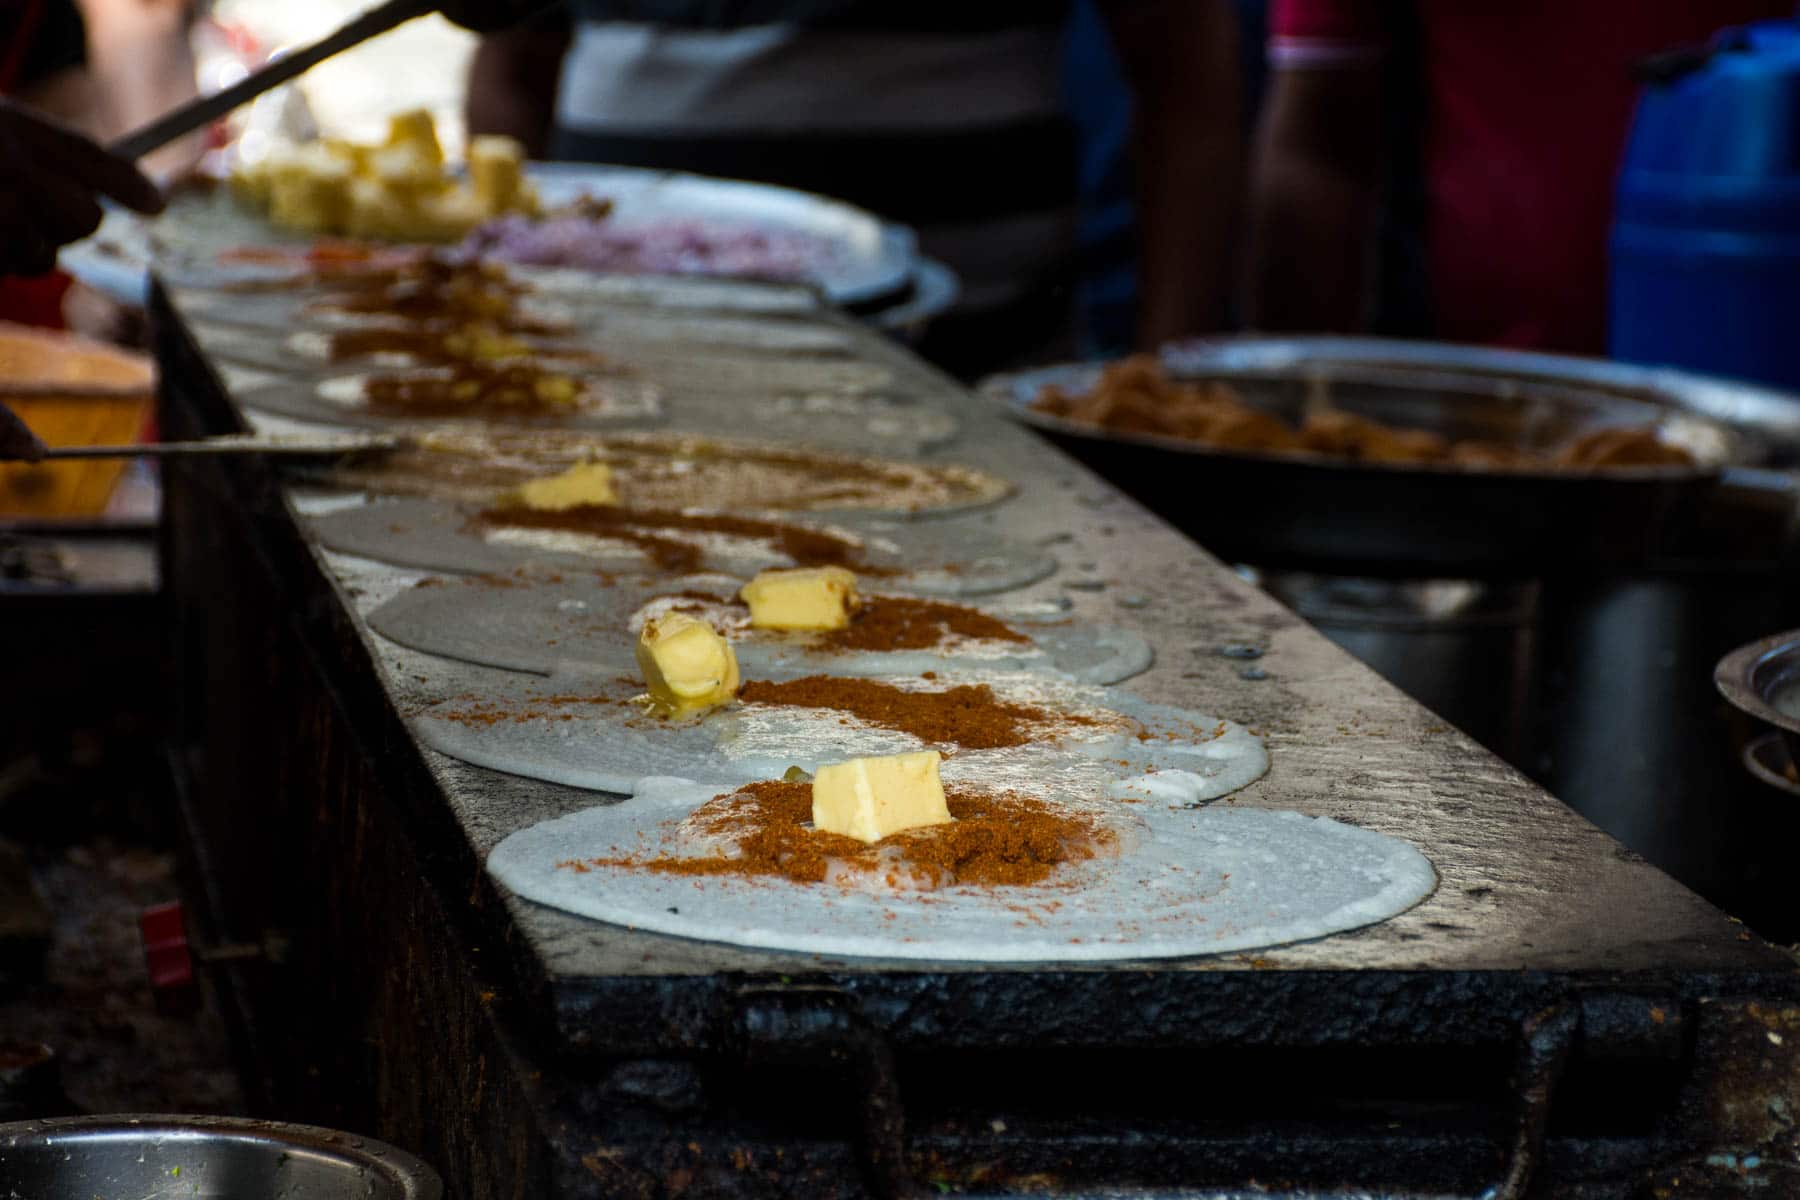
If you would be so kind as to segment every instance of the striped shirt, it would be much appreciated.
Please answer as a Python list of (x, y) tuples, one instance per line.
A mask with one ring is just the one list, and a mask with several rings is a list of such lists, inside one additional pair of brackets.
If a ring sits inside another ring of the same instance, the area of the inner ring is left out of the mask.
[(559, 85), (553, 157), (672, 169), (782, 184), (843, 199), (918, 229), (923, 251), (950, 264), (963, 278), (962, 312), (995, 310), (1065, 279), (1074, 240), (1076, 175), (1072, 132), (1059, 103), (1060, 41), (1066, 10), (1058, 0), (911, 0), (574, 0), (576, 26)]

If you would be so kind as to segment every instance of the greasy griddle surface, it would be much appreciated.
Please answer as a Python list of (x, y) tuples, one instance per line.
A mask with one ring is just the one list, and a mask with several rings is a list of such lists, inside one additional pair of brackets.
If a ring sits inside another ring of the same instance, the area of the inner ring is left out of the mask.
[[(1790, 962), (1403, 694), (1109, 485), (872, 333), (854, 330), (860, 356), (890, 366), (910, 390), (954, 408), (965, 419), (961, 437), (931, 455), (934, 461), (972, 462), (1018, 486), (1013, 500), (949, 519), (1053, 550), (1063, 569), (1016, 597), (1068, 604), (1072, 618), (1134, 627), (1157, 647), (1156, 666), (1128, 686), (1146, 699), (1217, 713), (1266, 732), (1274, 765), (1265, 779), (1222, 803), (1326, 816), (1408, 840), (1429, 858), (1441, 876), (1437, 892), (1419, 907), (1373, 928), (1267, 952), (1162, 964), (1153, 971), (1241, 971), (1247, 968), (1364, 971), (1675, 971), (1780, 969)], [(510, 898), (506, 901), (522, 954), (571, 1038), (589, 1039), (584, 998), (597, 986), (735, 972), (770, 973), (819, 971), (868, 977), (897, 966), (877, 959), (838, 960), (743, 950), (608, 927)], [(421, 751), (477, 855), (517, 829), (594, 804), (596, 794), (509, 777)], [(361, 634), (386, 670), (389, 695), (404, 712), (472, 690), (478, 671), (402, 649), (364, 628)], [(422, 577), (417, 573), (342, 558), (325, 558), (347, 605), (364, 614)]]
[(899, 513), (961, 508), (989, 503), (1008, 494), (1007, 482), (991, 474), (951, 463), (912, 463), (811, 451), (773, 443), (685, 433), (624, 433), (605, 435), (492, 429), (483, 432), (446, 430), (425, 435), (418, 444), (368, 464), (345, 464), (321, 477), (322, 482), (387, 494), (487, 502), (529, 479), (591, 460), (608, 464), (620, 495), (639, 508), (705, 507), (726, 510), (870, 510)]

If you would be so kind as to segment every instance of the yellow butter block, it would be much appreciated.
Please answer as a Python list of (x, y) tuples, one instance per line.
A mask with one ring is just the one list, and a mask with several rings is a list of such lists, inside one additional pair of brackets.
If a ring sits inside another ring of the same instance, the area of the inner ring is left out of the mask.
[(791, 630), (832, 630), (844, 628), (859, 604), (856, 575), (845, 568), (833, 567), (765, 570), (741, 588), (740, 596), (750, 607), (752, 627)]
[(232, 169), (229, 179), (230, 191), (245, 206), (265, 211), (269, 206), (272, 181), (268, 158), (250, 162), (241, 162)]
[(683, 613), (669, 613), (645, 622), (636, 647), (636, 657), (648, 687), (653, 710), (677, 718), (724, 704), (735, 698), (741, 678), (733, 647), (710, 624)]
[(410, 147), (416, 149), (434, 169), (441, 166), (444, 158), (433, 116), (429, 110), (421, 108), (395, 114), (390, 117), (386, 147)]
[(321, 147), (308, 146), (270, 162), (270, 217), (277, 223), (308, 232), (331, 233), (342, 229), (348, 216), (352, 176), (347, 164)]
[(350, 167), (353, 174), (360, 175), (366, 173), (371, 147), (344, 139), (332, 138), (323, 138), (319, 143), (326, 151), (346, 162)]
[(417, 204), (418, 217), (411, 236), (420, 241), (458, 241), (490, 215), (479, 200), (469, 189), (457, 187), (424, 197)]
[(815, 829), (845, 836), (869, 843), (907, 829), (952, 822), (939, 776), (940, 754), (935, 750), (880, 757), (856, 758), (843, 763), (820, 766), (812, 786), (812, 818)]
[[(472, 361), (492, 361), (522, 357), (530, 353), (532, 348), (528, 343), (489, 325), (473, 323), (447, 333), (444, 339), (445, 348), (459, 358)], [(591, 501), (595, 503), (611, 503), (608, 499)], [(610, 497), (610, 478), (606, 488)]]
[(471, 139), (468, 149), (468, 172), (471, 188), (488, 216), (497, 216), (513, 210), (519, 195), (524, 155), (522, 145), (515, 139), (501, 135), (480, 135)]
[(411, 208), (403, 199), (374, 180), (364, 178), (351, 181), (345, 232), (355, 238), (403, 238), (412, 222)]
[(448, 186), (439, 165), (435, 163), (417, 146), (407, 143), (379, 148), (370, 153), (367, 161), (366, 176), (399, 195), (410, 198), (434, 195)]
[(618, 502), (609, 467), (603, 463), (586, 461), (556, 475), (526, 481), (514, 493), (514, 499), (527, 507), (540, 510), (559, 511), (585, 505), (610, 505)]

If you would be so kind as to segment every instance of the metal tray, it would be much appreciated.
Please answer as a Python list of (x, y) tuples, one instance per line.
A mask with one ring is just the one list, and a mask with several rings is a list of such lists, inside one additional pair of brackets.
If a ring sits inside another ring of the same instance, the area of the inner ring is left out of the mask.
[(1172, 376), (1228, 382), (1251, 403), (1292, 420), (1319, 397), (1347, 411), (1400, 426), (1543, 449), (1601, 425), (1656, 426), (1662, 437), (1690, 449), (1699, 465), (1578, 472), (1551, 470), (1480, 470), (1429, 464), (1363, 463), (1309, 455), (1232, 451), (1172, 437), (1105, 430), (1038, 411), (1030, 406), (1046, 384), (1082, 391), (1098, 376), (1098, 364), (1059, 366), (997, 377), (984, 384), (983, 394), (1221, 555), (1265, 564), (1376, 572), (1533, 574), (1557, 568), (1640, 564), (1688, 548), (1693, 530), (1716, 526), (1720, 504), (1757, 513), (1762, 540), (1785, 538), (1800, 494), (1794, 477), (1750, 466), (1800, 459), (1800, 401), (1777, 392), (1675, 373), (1564, 357), (1368, 339), (1243, 339), (1188, 343), (1163, 353)]

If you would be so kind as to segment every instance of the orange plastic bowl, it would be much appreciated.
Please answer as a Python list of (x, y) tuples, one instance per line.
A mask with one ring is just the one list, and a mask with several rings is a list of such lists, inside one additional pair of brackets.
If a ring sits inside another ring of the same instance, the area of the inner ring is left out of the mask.
[[(134, 442), (155, 399), (156, 368), (149, 358), (69, 334), (0, 322), (0, 402), (8, 406), (50, 447)], [(91, 517), (103, 513), (128, 461), (104, 459), (49, 463), (0, 465), (0, 517)]]

